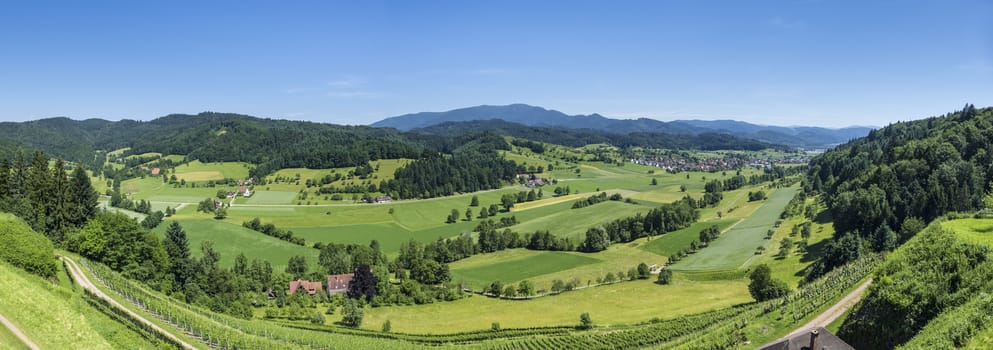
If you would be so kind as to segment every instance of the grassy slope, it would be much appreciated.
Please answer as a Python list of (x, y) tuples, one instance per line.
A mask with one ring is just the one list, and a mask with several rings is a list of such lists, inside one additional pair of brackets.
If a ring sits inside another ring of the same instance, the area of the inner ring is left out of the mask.
[(0, 262), (0, 284), (5, 287), (0, 289), (0, 312), (17, 325), (31, 339), (42, 348), (93, 349), (138, 348), (153, 348), (153, 344), (130, 330), (89, 306), (78, 291), (46, 281)]
[(731, 270), (740, 268), (753, 258), (756, 247), (765, 243), (764, 238), (768, 230), (772, 228), (785, 206), (794, 196), (798, 189), (797, 187), (776, 190), (770, 195), (769, 199), (750, 216), (710, 244), (710, 246), (674, 265), (672, 270), (681, 271), (698, 271)]
[(569, 252), (542, 252), (517, 249), (481, 255), (478, 259), (459, 264), (457, 269), (453, 270), (453, 280), (467, 283), (468, 285), (478, 288), (494, 281), (516, 282), (525, 279), (600, 262), (601, 260)]
[[(209, 240), (214, 242), (214, 249), (221, 254), (220, 265), (229, 268), (234, 262), (234, 258), (240, 253), (244, 253), (249, 259), (258, 258), (270, 261), (276, 271), (283, 271), (290, 256), (301, 255), (306, 257), (311, 267), (316, 266), (319, 251), (313, 248), (300, 246), (241, 227), (239, 223), (230, 223), (230, 219), (222, 221), (206, 218), (200, 219), (180, 220), (181, 224), (187, 233), (190, 247), (194, 256), (199, 256), (201, 252), (200, 248), (202, 242)], [(171, 220), (167, 219), (153, 231), (162, 238)]]

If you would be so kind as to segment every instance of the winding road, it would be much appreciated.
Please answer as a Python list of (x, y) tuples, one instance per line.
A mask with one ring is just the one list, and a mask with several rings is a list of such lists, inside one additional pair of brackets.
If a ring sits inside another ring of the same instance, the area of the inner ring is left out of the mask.
[(0, 314), (0, 322), (24, 343), (28, 347), (33, 350), (41, 349), (34, 343), (19, 329), (11, 322)]
[(874, 280), (869, 279), (828, 309), (804, 325), (800, 327), (793, 332), (781, 339), (787, 339), (804, 332), (809, 332), (811, 328), (820, 327), (826, 327), (831, 323), (841, 316), (850, 308), (859, 301), (867, 288)]
[(134, 312), (107, 295), (93, 284), (77, 264), (71, 259), (62, 255), (60, 259), (66, 263), (67, 271), (72, 275), (72, 279), (81, 286), (95, 295), (99, 298), (104, 300), (112, 306), (121, 310), (156, 332), (168, 338), (174, 342), (181, 345), (185, 349), (197, 349), (194, 346), (148, 320), (142, 316)]

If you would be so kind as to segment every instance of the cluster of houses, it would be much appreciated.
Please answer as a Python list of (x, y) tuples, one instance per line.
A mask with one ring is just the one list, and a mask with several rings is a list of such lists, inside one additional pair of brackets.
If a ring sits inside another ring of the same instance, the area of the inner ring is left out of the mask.
[(632, 163), (660, 168), (672, 173), (687, 171), (702, 171), (707, 172), (733, 170), (745, 167), (769, 168), (777, 164), (806, 164), (811, 159), (808, 157), (790, 157), (781, 159), (732, 157), (722, 158), (690, 159), (662, 156), (657, 157), (652, 157), (632, 158), (628, 160)]
[[(338, 274), (336, 275), (328, 275), (326, 283), (326, 292), (330, 295), (341, 293), (346, 293), (351, 282), (355, 274)], [(313, 296), (324, 287), (321, 281), (313, 281), (298, 279), (298, 280), (289, 282), (289, 294), (292, 295), (298, 292), (305, 292), (309, 295)]]
[(544, 178), (540, 178), (533, 174), (516, 174), (517, 179), (523, 183), (526, 187), (531, 188), (543, 186), (551, 183), (550, 179)]

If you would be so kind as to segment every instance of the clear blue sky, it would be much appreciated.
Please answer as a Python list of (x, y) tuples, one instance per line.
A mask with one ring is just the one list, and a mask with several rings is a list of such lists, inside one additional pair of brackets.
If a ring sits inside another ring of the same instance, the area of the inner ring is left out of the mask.
[(455, 1), (336, 2), (314, 1), (152, 1), (92, 2), (4, 1), (0, 6), (0, 120), (26, 120), (46, 117), (151, 119), (171, 113), (232, 112), (267, 117), (361, 125), (403, 113), (444, 110), (483, 104), (527, 103), (574, 114), (600, 113), (612, 117), (649, 117), (659, 119), (735, 119), (764, 124), (837, 126), (878, 125), (950, 112), (969, 102), (979, 106), (993, 105), (993, 1)]

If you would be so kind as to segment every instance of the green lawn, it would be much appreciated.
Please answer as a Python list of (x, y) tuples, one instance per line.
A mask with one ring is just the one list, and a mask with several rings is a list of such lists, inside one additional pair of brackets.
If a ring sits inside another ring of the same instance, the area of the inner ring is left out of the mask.
[(732, 270), (740, 268), (755, 256), (754, 252), (758, 246), (765, 244), (765, 237), (768, 230), (772, 229), (786, 205), (798, 191), (798, 187), (791, 187), (777, 190), (769, 195), (768, 199), (753, 213), (727, 232), (723, 234), (708, 247), (689, 256), (672, 266), (673, 271), (699, 271)]
[(453, 281), (465, 282), (469, 285), (478, 288), (495, 281), (515, 282), (550, 273), (556, 272), (599, 262), (600, 260), (585, 256), (562, 252), (540, 252), (518, 249), (511, 251), (506, 251), (483, 255), (476, 259), (471, 266), (453, 270)]
[[(232, 267), (235, 257), (240, 253), (244, 253), (248, 259), (257, 258), (270, 261), (276, 271), (283, 271), (290, 256), (301, 255), (305, 256), (312, 270), (316, 267), (319, 251), (310, 247), (310, 241), (307, 247), (300, 246), (265, 235), (242, 227), (240, 221), (234, 222), (229, 219), (223, 221), (205, 218), (203, 219), (184, 219), (179, 221), (186, 232), (191, 250), (194, 256), (201, 256), (201, 243), (208, 240), (214, 242), (214, 249), (220, 253), (221, 257), (220, 264), (225, 267)], [(163, 238), (165, 230), (173, 219), (167, 219), (153, 231)]]
[(245, 199), (239, 198), (239, 202), (243, 202), (246, 204), (292, 204), (297, 197), (298, 193), (287, 191), (274, 191), (256, 190), (249, 198)]

